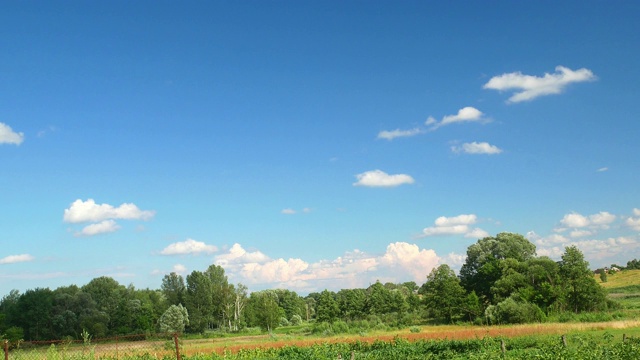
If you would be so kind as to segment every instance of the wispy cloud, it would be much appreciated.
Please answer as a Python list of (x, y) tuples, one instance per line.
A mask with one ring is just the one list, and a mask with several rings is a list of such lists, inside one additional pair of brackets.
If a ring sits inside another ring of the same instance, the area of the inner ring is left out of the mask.
[(596, 170), (598, 172), (605, 172), (609, 170), (608, 167), (603, 167)]
[(192, 239), (188, 239), (182, 242), (178, 242), (171, 244), (162, 250), (159, 254), (166, 255), (186, 255), (191, 254), (195, 255), (203, 253), (206, 254), (210, 254), (214, 253), (218, 251), (217, 247), (213, 245), (209, 245), (203, 242), (197, 241)]
[(0, 144), (4, 143), (9, 144), (20, 145), (24, 140), (24, 134), (21, 132), (17, 132), (13, 131), (9, 125), (0, 122)]
[(34, 260), (35, 259), (32, 255), (26, 254), (23, 254), (19, 255), (13, 255), (7, 256), (3, 258), (0, 258), (0, 265), (3, 264), (11, 264), (23, 262), (29, 262)]
[(557, 66), (554, 74), (545, 73), (544, 77), (540, 77), (529, 75), (525, 75), (520, 72), (507, 73), (491, 78), (482, 88), (502, 91), (509, 90), (516, 90), (516, 93), (509, 98), (508, 102), (515, 103), (525, 101), (529, 101), (541, 96), (561, 93), (568, 84), (595, 80), (596, 76), (589, 69), (583, 68), (574, 71), (568, 68), (561, 66)]
[(479, 154), (486, 154), (490, 155), (502, 153), (503, 150), (494, 145), (492, 145), (486, 142), (473, 142), (469, 143), (465, 143), (459, 146), (452, 146), (451, 149), (454, 153)]
[(394, 187), (399, 186), (405, 184), (414, 184), (414, 179), (410, 175), (404, 174), (398, 174), (390, 175), (380, 170), (372, 170), (356, 175), (357, 181), (353, 184), (354, 186), (377, 187)]
[(409, 137), (417, 135), (425, 132), (425, 129), (415, 128), (414, 129), (404, 130), (398, 129), (390, 131), (380, 131), (376, 137), (380, 139), (392, 140), (396, 138), (403, 137)]

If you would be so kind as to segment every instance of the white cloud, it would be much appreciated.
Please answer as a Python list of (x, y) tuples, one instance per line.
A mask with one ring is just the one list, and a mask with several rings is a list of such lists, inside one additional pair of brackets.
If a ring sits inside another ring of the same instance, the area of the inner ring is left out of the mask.
[(407, 130), (402, 130), (398, 129), (390, 131), (383, 130), (378, 133), (377, 138), (380, 139), (392, 140), (396, 138), (403, 137), (409, 137), (417, 135), (425, 131), (418, 128)]
[(460, 146), (452, 146), (451, 150), (456, 153), (460, 153), (461, 152), (469, 154), (500, 154), (503, 150), (494, 145), (492, 145), (486, 142), (473, 142), (471, 143), (465, 143)]
[(540, 96), (561, 93), (568, 84), (596, 80), (595, 76), (590, 70), (583, 68), (574, 71), (568, 68), (561, 66), (557, 66), (554, 74), (545, 73), (544, 77), (540, 77), (529, 75), (524, 75), (520, 72), (507, 73), (491, 78), (482, 88), (502, 91), (505, 90), (521, 90), (510, 97), (508, 101), (513, 103), (532, 100)]
[(459, 110), (457, 114), (444, 116), (442, 120), (439, 123), (437, 120), (430, 116), (425, 123), (425, 125), (430, 126), (430, 130), (435, 130), (440, 127), (451, 124), (455, 123), (468, 122), (478, 122), (485, 123), (491, 121), (486, 118), (482, 112), (477, 109), (473, 107), (468, 106), (463, 108)]
[(590, 223), (587, 217), (577, 213), (573, 213), (569, 214), (566, 214), (561, 221), (561, 225), (562, 224), (568, 227), (574, 228), (585, 227), (589, 225)]
[(344, 288), (365, 287), (379, 279), (384, 278), (398, 281), (406, 281), (407, 274), (410, 274), (413, 280), (420, 281), (424, 280), (433, 267), (437, 265), (440, 259), (433, 250), (421, 249), (416, 245), (400, 242), (388, 244), (385, 254), (377, 256), (355, 250), (333, 260), (321, 260), (314, 263), (310, 263), (298, 258), (280, 259), (271, 259), (260, 251), (248, 252), (239, 244), (235, 244), (226, 252), (215, 257), (215, 263), (224, 267), (229, 276), (243, 283), (266, 287), (284, 287), (307, 291), (318, 291), (327, 288), (338, 290)]
[(73, 202), (69, 208), (64, 210), (63, 221), (71, 223), (94, 222), (98, 222), (109, 219), (144, 220), (149, 220), (155, 215), (155, 211), (146, 211), (140, 210), (134, 203), (124, 203), (117, 207), (107, 204), (96, 204), (92, 198), (85, 201), (78, 199)]
[(104, 220), (103, 222), (88, 225), (84, 227), (81, 231), (76, 233), (76, 236), (90, 236), (107, 233), (111, 233), (116, 231), (120, 229), (120, 226), (113, 220)]
[(180, 264), (175, 264), (172, 269), (172, 272), (174, 272), (177, 274), (183, 275), (184, 274), (187, 272), (187, 268), (184, 265)]
[[(616, 220), (616, 216), (606, 211), (603, 211), (596, 214), (585, 216), (575, 212), (570, 214), (566, 214), (560, 222), (563, 225), (570, 228), (580, 228), (589, 227), (593, 229), (608, 229), (610, 224)], [(561, 232), (566, 229), (559, 229), (555, 231)]]
[(604, 172), (608, 171), (608, 167), (603, 167), (596, 170), (598, 172)]
[(486, 231), (482, 229), (478, 228), (475, 228), (469, 232), (465, 234), (465, 238), (481, 239), (490, 236), (490, 234)]
[(460, 254), (452, 252), (447, 255), (444, 259), (443, 263), (444, 263), (451, 266), (450, 267), (459, 269), (464, 263), (466, 261), (467, 255), (465, 254)]
[(11, 264), (23, 262), (29, 262), (34, 260), (35, 259), (32, 255), (26, 254), (23, 254), (19, 255), (13, 255), (7, 256), (3, 258), (0, 258), (0, 265), (5, 264)]
[(570, 232), (570, 236), (573, 238), (584, 237), (593, 235), (593, 232), (588, 230), (574, 230)]
[(414, 280), (423, 280), (428, 275), (429, 271), (439, 264), (440, 259), (436, 254), (434, 250), (420, 249), (417, 245), (404, 242), (397, 242), (388, 245), (386, 252), (380, 259), (380, 264), (389, 267), (397, 267), (411, 274)]
[(468, 238), (483, 238), (489, 236), (487, 232), (479, 228), (470, 229), (469, 225), (475, 224), (477, 221), (477, 216), (474, 214), (464, 214), (453, 217), (448, 217), (442, 216), (437, 218), (434, 222), (435, 226), (424, 228), (421, 237), (426, 237), (444, 235), (463, 235)]
[(282, 214), (291, 215), (296, 214), (296, 211), (294, 209), (288, 208), (286, 208), (281, 211)]
[(477, 216), (474, 214), (463, 214), (453, 217), (448, 217), (442, 216), (437, 218), (434, 223), (437, 226), (442, 226), (463, 225), (469, 225), (477, 223)]
[(634, 216), (636, 216), (636, 218), (632, 217), (628, 217), (625, 221), (625, 225), (636, 231), (640, 231), (640, 209), (636, 208), (635, 207), (632, 211)]
[(202, 253), (209, 254), (216, 252), (218, 250), (216, 246), (212, 245), (208, 245), (203, 242), (197, 241), (192, 239), (188, 239), (182, 242), (178, 242), (171, 244), (161, 251), (160, 254), (165, 255), (177, 255), (194, 254), (198, 254)]
[(390, 175), (380, 170), (372, 170), (374, 171), (369, 171), (356, 175), (358, 181), (352, 184), (355, 186), (378, 187), (393, 187), (405, 184), (413, 184), (414, 180), (410, 175), (402, 174)]
[(453, 123), (462, 122), (469, 122), (478, 121), (482, 119), (483, 113), (477, 109), (473, 107), (468, 106), (460, 109), (456, 115), (447, 115), (441, 120), (440, 125), (445, 125)]
[(0, 144), (6, 143), (7, 144), (11, 144), (20, 145), (24, 140), (24, 134), (21, 132), (14, 132), (11, 127), (5, 124), (0, 122)]
[(617, 256), (627, 254), (631, 251), (640, 247), (640, 243), (635, 239), (627, 237), (611, 237), (603, 240), (593, 239), (575, 241), (570, 241), (565, 238), (559, 238), (554, 241), (543, 241), (536, 244), (540, 246), (537, 250), (537, 254), (543, 256), (548, 256), (552, 258), (559, 259), (564, 252), (567, 246), (576, 246), (581, 250), (586, 258), (593, 260), (600, 260)]

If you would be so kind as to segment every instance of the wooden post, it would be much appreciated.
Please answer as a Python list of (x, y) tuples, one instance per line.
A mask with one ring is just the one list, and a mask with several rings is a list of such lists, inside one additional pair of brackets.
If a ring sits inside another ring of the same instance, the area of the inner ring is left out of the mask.
[(503, 356), (506, 352), (506, 350), (505, 341), (503, 339), (499, 340), (501, 341), (501, 349)]
[(626, 335), (627, 334), (623, 333), (622, 341), (623, 343), (626, 342)]
[(180, 351), (179, 347), (178, 334), (176, 333), (174, 333), (174, 340), (176, 351), (177, 360), (181, 360)]
[(561, 337), (563, 345), (566, 349), (567, 346), (566, 335), (562, 335)]
[(4, 340), (4, 347), (3, 345), (4, 351), (4, 359), (7, 360), (8, 360), (8, 354), (9, 356), (8, 349), (8, 340)]

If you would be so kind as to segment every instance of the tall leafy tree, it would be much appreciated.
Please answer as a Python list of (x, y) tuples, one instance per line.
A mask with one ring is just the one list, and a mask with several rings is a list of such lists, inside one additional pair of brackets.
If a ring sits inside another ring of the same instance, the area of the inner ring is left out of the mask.
[(325, 290), (321, 292), (319, 297), (317, 301), (316, 310), (316, 318), (318, 322), (333, 322), (339, 317), (340, 313), (340, 309), (336, 299), (335, 293), (329, 290)]
[(37, 288), (32, 290), (28, 290), (20, 296), (16, 305), (17, 317), (16, 325), (24, 330), (25, 340), (44, 340), (51, 339), (53, 332), (52, 326), (51, 311), (53, 307), (53, 292), (47, 288)]
[(460, 278), (462, 286), (469, 292), (475, 291), (478, 296), (486, 302), (490, 303), (494, 302), (494, 294), (491, 289), (495, 282), (502, 277), (503, 265), (500, 263), (506, 259), (513, 259), (517, 262), (524, 262), (535, 257), (535, 246), (523, 236), (519, 234), (502, 232), (493, 237), (488, 237), (478, 240), (478, 242), (468, 247), (467, 252), (467, 257), (460, 271)]
[(582, 252), (575, 246), (570, 246), (565, 248), (559, 270), (562, 283), (566, 291), (566, 296), (565, 300), (568, 308), (577, 313), (583, 311), (597, 310), (605, 307), (606, 301), (606, 295), (603, 288), (598, 284), (593, 277), (587, 261), (585, 261)]
[(178, 305), (171, 305), (162, 315), (159, 320), (159, 327), (161, 332), (172, 333), (183, 333), (186, 327), (189, 323), (189, 318), (187, 309), (180, 304)]
[(463, 313), (463, 308), (466, 295), (465, 291), (460, 284), (460, 281), (453, 270), (447, 264), (442, 264), (432, 270), (427, 277), (427, 281), (423, 285), (420, 290), (425, 299), (425, 303), (428, 309), (436, 318), (445, 319), (451, 323), (453, 319)]
[(169, 305), (173, 305), (184, 304), (184, 300), (186, 289), (183, 277), (175, 272), (171, 272), (163, 277), (161, 286), (161, 290), (167, 301)]
[(191, 274), (187, 275), (186, 280), (187, 283), (185, 297), (186, 307), (190, 316), (190, 322), (189, 327), (190, 331), (202, 333), (208, 328), (214, 310), (212, 300), (213, 299), (211, 281), (209, 277), (200, 271), (193, 271)]

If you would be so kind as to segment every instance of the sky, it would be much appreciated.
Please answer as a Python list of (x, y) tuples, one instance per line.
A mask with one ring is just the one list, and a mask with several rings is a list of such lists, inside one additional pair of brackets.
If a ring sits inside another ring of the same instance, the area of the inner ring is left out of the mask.
[(468, 247), (481, 238), (507, 231), (522, 234), (537, 246), (537, 254), (559, 260), (566, 246), (577, 245), (593, 268), (640, 258), (640, 127), (635, 112), (640, 96), (640, 2), (634, 1), (286, 1), (2, 1), (0, 11), (0, 297), (11, 291), (84, 284), (103, 275), (137, 288), (159, 289), (163, 276), (173, 271), (184, 276), (214, 264), (223, 266), (230, 282), (246, 284), (251, 291), (282, 287), (299, 293), (369, 286), (376, 281), (424, 283), (431, 269), (444, 263), (459, 271)]

